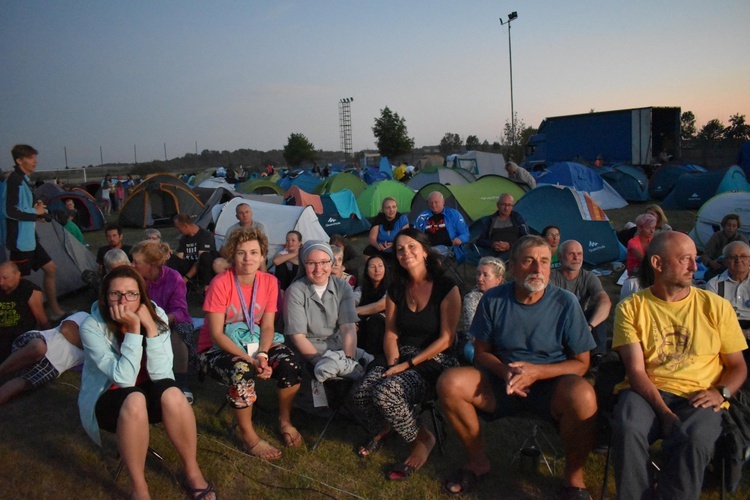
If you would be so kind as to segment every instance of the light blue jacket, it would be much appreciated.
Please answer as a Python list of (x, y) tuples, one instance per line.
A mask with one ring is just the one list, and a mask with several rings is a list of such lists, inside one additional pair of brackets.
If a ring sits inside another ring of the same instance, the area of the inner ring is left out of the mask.
[[(80, 416), (84, 429), (94, 442), (101, 445), (100, 433), (95, 414), (95, 407), (99, 398), (113, 383), (121, 387), (133, 387), (140, 369), (143, 352), (143, 336), (130, 333), (125, 334), (123, 342), (120, 346), (115, 336), (108, 328), (101, 316), (98, 301), (92, 305), (91, 316), (85, 320), (80, 329), (80, 334), (84, 349), (84, 363), (81, 386), (78, 401)], [(174, 379), (172, 368), (173, 360), (169, 328), (164, 329), (160, 328), (158, 337), (146, 338), (146, 368), (151, 379), (158, 380), (169, 378)], [(168, 324), (167, 316), (162, 309), (154, 304), (157, 314), (164, 324)]]
[[(459, 238), (463, 244), (469, 240), (470, 235), (468, 226), (460, 212), (450, 207), (444, 207), (443, 212), (447, 231), (451, 240)], [(433, 216), (433, 212), (428, 209), (419, 214), (415, 221), (414, 227), (424, 232), (428, 219)], [(463, 263), (466, 258), (466, 252), (462, 245), (450, 247), (458, 263)]]

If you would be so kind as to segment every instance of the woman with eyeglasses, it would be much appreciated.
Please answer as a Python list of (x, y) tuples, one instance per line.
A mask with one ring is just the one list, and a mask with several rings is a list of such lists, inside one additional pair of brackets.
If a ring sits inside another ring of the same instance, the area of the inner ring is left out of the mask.
[[(364, 369), (354, 360), (357, 355), (357, 336), (355, 323), (359, 320), (355, 306), (353, 289), (349, 284), (340, 279), (331, 278), (332, 266), (334, 255), (329, 244), (321, 241), (310, 240), (304, 244), (300, 253), (300, 276), (286, 291), (284, 304), (285, 334), (291, 341), (303, 359), (313, 367), (313, 371), (321, 383), (328, 376), (360, 376)], [(325, 373), (319, 371), (326, 365)]]
[(148, 498), (149, 494), (144, 472), (149, 439), (149, 424), (163, 422), (165, 431), (175, 447), (183, 463), (185, 476), (184, 486), (191, 496), (205, 498), (216, 498), (216, 493), (203, 477), (196, 459), (197, 439), (195, 416), (184, 395), (175, 382), (172, 370), (173, 357), (167, 317), (163, 310), (150, 301), (143, 278), (132, 267), (122, 266), (114, 269), (103, 278), (98, 299), (92, 306), (91, 316), (81, 325), (80, 334), (84, 349), (84, 365), (78, 403), (83, 427), (92, 439), (101, 446), (100, 429), (115, 433), (119, 453), (131, 479), (133, 498)]

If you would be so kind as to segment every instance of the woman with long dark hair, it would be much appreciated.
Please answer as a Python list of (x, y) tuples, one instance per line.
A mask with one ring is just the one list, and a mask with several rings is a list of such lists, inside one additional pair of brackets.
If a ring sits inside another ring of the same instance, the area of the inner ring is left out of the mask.
[(385, 437), (393, 429), (411, 444), (411, 452), (405, 460), (393, 466), (387, 476), (392, 480), (405, 480), (425, 463), (435, 443), (435, 437), (420, 421), (418, 405), (435, 397), (435, 382), (444, 370), (459, 365), (453, 349), (461, 306), (460, 292), (454, 281), (443, 273), (438, 254), (432, 251), (427, 235), (414, 228), (405, 228), (394, 239), (394, 248), (398, 264), (395, 271), (394, 281), (388, 289), (386, 300), (386, 327), (384, 337), (385, 366), (377, 366), (366, 375), (355, 392), (354, 401), (368, 428), (378, 432), (356, 450), (360, 457), (369, 456), (380, 448)]
[(377, 358), (383, 355), (383, 339), (385, 328), (385, 315), (386, 293), (391, 281), (388, 268), (382, 255), (371, 255), (366, 262), (362, 283), (355, 291), (355, 301), (357, 313), (359, 317), (358, 346)]
[(148, 498), (149, 494), (144, 472), (149, 439), (149, 423), (163, 422), (165, 430), (182, 460), (186, 477), (184, 485), (190, 495), (203, 498), (216, 498), (215, 491), (204, 479), (197, 462), (197, 433), (194, 413), (182, 392), (175, 383), (172, 368), (172, 354), (167, 317), (163, 310), (150, 301), (144, 279), (132, 267), (122, 266), (112, 270), (103, 278), (98, 300), (92, 306), (91, 316), (82, 323), (80, 332), (85, 358), (79, 400), (79, 408), (83, 427), (94, 441), (101, 446), (100, 429), (115, 433), (119, 452), (131, 478), (133, 498)]

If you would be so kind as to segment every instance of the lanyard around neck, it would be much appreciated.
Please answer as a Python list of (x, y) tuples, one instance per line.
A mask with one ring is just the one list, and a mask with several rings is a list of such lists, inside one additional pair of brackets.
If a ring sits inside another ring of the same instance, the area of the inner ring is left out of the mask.
[(248, 326), (249, 331), (254, 331), (254, 317), (255, 311), (254, 306), (258, 283), (257, 274), (254, 279), (252, 293), (250, 303), (251, 301), (251, 307), (249, 310), (245, 301), (244, 295), (236, 272), (233, 271), (235, 283), (243, 311), (245, 320)]

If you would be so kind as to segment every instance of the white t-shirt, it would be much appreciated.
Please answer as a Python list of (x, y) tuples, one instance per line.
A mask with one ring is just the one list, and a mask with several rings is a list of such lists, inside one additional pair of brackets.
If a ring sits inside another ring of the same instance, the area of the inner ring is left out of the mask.
[[(60, 374), (82, 363), (84, 359), (84, 355), (83, 351), (69, 342), (60, 331), (59, 327), (39, 332), (45, 337), (47, 345), (47, 351), (45, 356)], [(89, 315), (87, 312), (78, 312), (65, 319), (62, 324), (67, 321), (74, 321), (79, 327)]]

